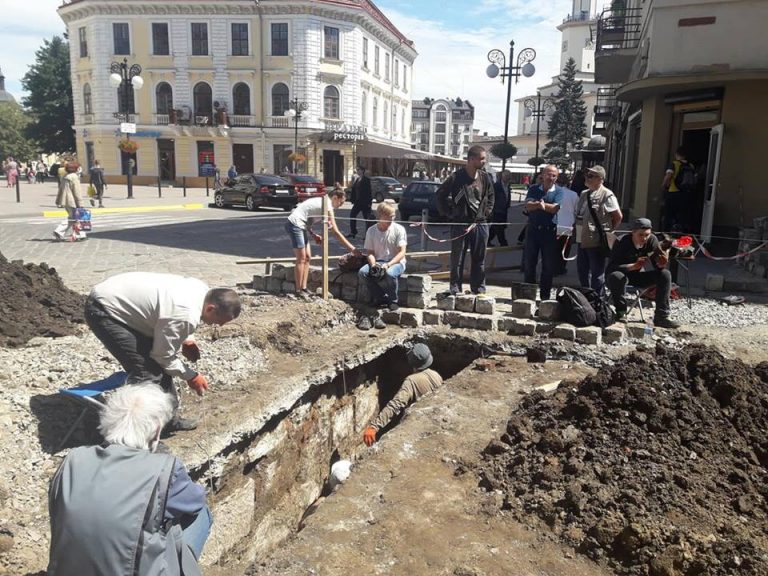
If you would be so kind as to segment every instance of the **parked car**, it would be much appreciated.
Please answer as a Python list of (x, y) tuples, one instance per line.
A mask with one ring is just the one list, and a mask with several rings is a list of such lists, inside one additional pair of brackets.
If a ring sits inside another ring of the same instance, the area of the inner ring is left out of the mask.
[(282, 177), (293, 185), (299, 202), (315, 197), (323, 197), (326, 193), (326, 188), (325, 184), (313, 176), (300, 174), (284, 174)]
[(412, 216), (416, 215), (421, 216), (422, 210), (429, 209), (429, 219), (438, 221), (439, 217), (439, 213), (437, 208), (436, 193), (441, 184), (433, 181), (414, 181), (408, 185), (403, 194), (398, 207), (400, 214), (400, 219), (406, 221)]
[(398, 203), (403, 194), (404, 186), (395, 178), (379, 176), (370, 177), (371, 180), (372, 196), (376, 202), (381, 202), (387, 199), (393, 199)]
[(275, 175), (261, 174), (241, 174), (230, 184), (216, 191), (214, 195), (214, 203), (219, 209), (235, 205), (243, 205), (249, 210), (255, 210), (261, 207), (279, 207), (286, 211), (293, 209), (299, 201), (294, 187), (286, 180)]

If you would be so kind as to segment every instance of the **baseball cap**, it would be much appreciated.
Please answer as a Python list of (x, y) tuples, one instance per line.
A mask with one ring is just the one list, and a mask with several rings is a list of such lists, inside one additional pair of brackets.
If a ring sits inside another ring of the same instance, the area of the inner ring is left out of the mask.
[(606, 172), (603, 166), (597, 165), (587, 168), (587, 172), (591, 172), (597, 175), (602, 179), (605, 180), (606, 176)]
[(632, 223), (631, 230), (647, 229), (652, 229), (652, 223), (650, 219), (646, 218), (636, 218)]

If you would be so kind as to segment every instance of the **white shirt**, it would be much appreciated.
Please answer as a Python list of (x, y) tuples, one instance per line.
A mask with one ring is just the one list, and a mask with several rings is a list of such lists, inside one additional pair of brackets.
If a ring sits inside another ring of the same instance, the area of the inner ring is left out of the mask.
[(93, 288), (90, 295), (103, 306), (109, 316), (143, 335), (153, 338), (153, 345), (150, 355), (163, 369), (167, 374), (189, 380), (197, 373), (185, 365), (177, 356), (183, 342), (192, 334), (200, 323), (205, 297), (210, 288), (199, 279), (170, 274), (142, 272), (129, 272), (110, 277)]
[[(381, 260), (388, 262), (398, 253), (400, 248), (407, 245), (407, 236), (405, 228), (401, 225), (393, 222), (384, 232), (379, 229), (377, 224), (369, 228), (365, 238), (364, 249), (373, 254), (377, 261)], [(405, 257), (399, 262), (405, 266)]]
[(571, 235), (576, 216), (576, 209), (579, 199), (579, 195), (569, 188), (563, 187), (563, 194), (558, 213), (558, 220), (557, 235)]
[[(316, 197), (304, 201), (297, 205), (288, 218), (289, 222), (302, 229), (308, 229), (315, 221), (322, 220), (323, 214), (322, 209), (323, 197)], [(329, 215), (334, 210), (329, 199), (328, 205)]]

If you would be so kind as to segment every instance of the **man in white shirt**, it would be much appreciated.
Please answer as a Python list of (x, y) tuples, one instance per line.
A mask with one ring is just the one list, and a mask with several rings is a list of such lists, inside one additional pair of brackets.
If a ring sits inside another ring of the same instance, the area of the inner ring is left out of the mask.
[[(405, 229), (402, 225), (393, 222), (396, 210), (392, 203), (383, 202), (378, 204), (376, 212), (377, 216), (377, 224), (367, 230), (364, 247), (367, 251), (368, 264), (364, 265), (359, 272), (360, 280), (368, 282), (371, 301), (372, 305), (385, 305), (391, 310), (398, 310), (398, 277), (404, 272), (406, 263), (407, 235)], [(364, 315), (357, 327), (365, 330), (370, 329), (372, 324), (369, 318)], [(376, 317), (373, 324), (376, 328), (384, 327), (381, 319)]]
[(565, 173), (561, 173), (556, 183), (562, 187), (563, 191), (560, 207), (558, 214), (557, 233), (558, 254), (555, 275), (562, 275), (567, 273), (567, 262), (564, 258), (570, 257), (570, 252), (573, 242), (572, 234), (576, 215), (576, 209), (579, 199), (579, 194), (568, 187), (568, 181)]
[[(128, 373), (127, 385), (150, 381), (158, 384), (175, 398), (174, 413), (179, 406), (172, 380), (176, 376), (186, 381), (188, 385), (200, 395), (209, 387), (207, 379), (184, 363), (178, 356), (180, 352), (188, 360), (195, 362), (200, 358), (199, 348), (190, 337), (200, 323), (222, 325), (238, 317), (241, 309), (240, 298), (234, 290), (222, 288), (211, 289), (198, 279), (170, 274), (139, 272), (129, 272), (110, 277), (93, 288), (85, 303), (85, 319), (92, 331)], [(166, 431), (195, 429), (196, 423), (175, 414)]]

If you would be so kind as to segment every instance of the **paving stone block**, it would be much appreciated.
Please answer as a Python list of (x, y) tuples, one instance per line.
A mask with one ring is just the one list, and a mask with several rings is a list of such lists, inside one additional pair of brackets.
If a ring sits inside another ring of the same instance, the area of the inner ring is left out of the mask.
[(443, 316), (444, 312), (441, 310), (429, 309), (431, 310), (424, 310), (423, 315), (423, 321), (425, 325), (442, 325), (443, 321)]
[(400, 321), (400, 325), (406, 327), (410, 327), (415, 328), (421, 326), (423, 322), (423, 311), (414, 309), (401, 309)]
[(476, 296), (472, 295), (457, 295), (455, 303), (455, 308), (457, 311), (470, 313), (475, 311), (474, 310)]
[(494, 297), (477, 297), (475, 301), (475, 312), (479, 314), (490, 315), (495, 314), (495, 305), (496, 303)]
[(407, 277), (406, 284), (408, 292), (430, 292), (432, 288), (432, 278), (430, 275), (420, 274), (409, 274)]
[(605, 343), (610, 344), (619, 343), (626, 339), (626, 326), (621, 323), (617, 323), (612, 325), (605, 328), (603, 332), (603, 339)]
[(570, 341), (574, 341), (576, 337), (576, 327), (570, 324), (566, 323), (562, 323), (555, 326), (553, 330), (550, 334), (551, 337), (565, 340)]
[(536, 334), (547, 334), (552, 332), (557, 324), (554, 322), (547, 322), (537, 321), (536, 324), (536, 331), (535, 329)]
[(399, 325), (401, 318), (401, 310), (392, 311), (388, 310), (384, 310), (381, 314), (381, 318), (386, 324)]
[(438, 295), (436, 300), (438, 309), (443, 310), (451, 311), (455, 310), (455, 305), (456, 297), (452, 295)]
[(497, 326), (499, 331), (508, 332), (512, 330), (516, 319), (510, 316), (505, 315), (498, 318)]
[(511, 311), (512, 316), (519, 319), (529, 319), (533, 318), (536, 308), (536, 304), (534, 300), (526, 299), (513, 300)]
[(645, 328), (645, 324), (636, 322), (634, 323), (627, 323), (626, 329), (628, 336), (634, 339), (643, 339), (644, 335)]
[(538, 316), (541, 320), (557, 322), (560, 318), (560, 304), (555, 300), (545, 300), (540, 302)]
[(448, 311), (444, 311), (443, 319), (444, 323), (450, 325), (451, 327), (458, 328), (460, 325), (462, 314), (457, 311), (452, 310)]
[(321, 285), (323, 278), (323, 273), (322, 268), (314, 267), (310, 267), (308, 278), (308, 282), (315, 284)]
[[(287, 265), (278, 263), (272, 264), (272, 268), (270, 276), (277, 279), (281, 280), (285, 280), (287, 277)], [(293, 277), (293, 269), (290, 270), (291, 277)]]
[(496, 331), (498, 327), (498, 318), (494, 316), (482, 314), (478, 314), (476, 320), (476, 326), (478, 330), (489, 331)]
[(724, 275), (714, 274), (709, 273), (706, 275), (705, 286), (706, 291), (723, 291), (724, 285)]
[(600, 328), (595, 326), (577, 328), (576, 333), (576, 340), (581, 343), (592, 345), (600, 345), (602, 341), (602, 332)]
[(266, 291), (267, 277), (259, 275), (254, 275), (253, 277), (252, 288), (256, 291)]
[(277, 277), (271, 276), (267, 277), (266, 290), (271, 293), (280, 293), (282, 290), (282, 286), (283, 280)]
[(282, 284), (282, 293), (287, 294), (295, 294), (296, 290), (296, 286), (295, 282), (291, 281), (283, 281)]
[(515, 318), (512, 328), (512, 333), (516, 335), (525, 336), (534, 336), (536, 329), (536, 322), (532, 320), (526, 319)]
[[(431, 296), (429, 293), (417, 292), (409, 292), (404, 293), (400, 292), (400, 300), (404, 302), (408, 308), (412, 308), (425, 309), (431, 304)], [(406, 298), (402, 299), (405, 294)]]
[(536, 300), (539, 290), (537, 284), (533, 284), (518, 282), (520, 283), (512, 283), (511, 288), (511, 300), (523, 299)]

